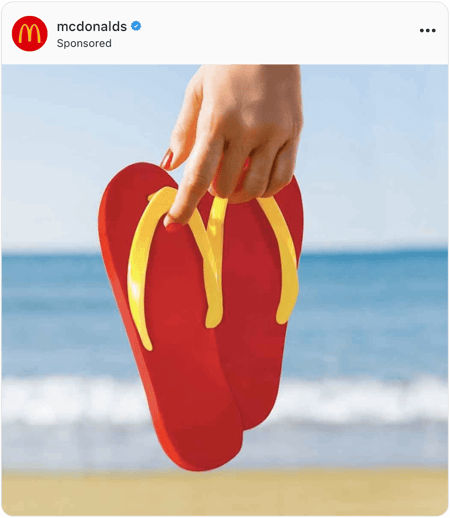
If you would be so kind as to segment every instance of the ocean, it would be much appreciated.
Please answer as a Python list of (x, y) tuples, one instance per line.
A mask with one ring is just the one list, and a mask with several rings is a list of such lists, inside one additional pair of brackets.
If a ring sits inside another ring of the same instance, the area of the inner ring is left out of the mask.
[[(279, 398), (269, 418), (256, 429), (245, 432), (242, 452), (224, 468), (297, 468), (305, 466), (389, 466), (394, 465), (447, 466), (447, 429), (448, 407), (447, 377), (448, 301), (448, 265), (447, 250), (349, 254), (302, 254), (299, 272), (300, 294), (288, 328)], [(100, 255), (3, 255), (2, 442), (3, 469), (8, 470), (109, 470), (168, 469), (175, 468), (158, 444), (137, 370)]]

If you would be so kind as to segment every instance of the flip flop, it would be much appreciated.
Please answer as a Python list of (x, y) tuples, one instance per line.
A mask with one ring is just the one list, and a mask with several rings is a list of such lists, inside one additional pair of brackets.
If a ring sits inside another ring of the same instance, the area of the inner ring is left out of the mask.
[(222, 316), (222, 303), (217, 280), (217, 270), (209, 241), (199, 213), (195, 212), (188, 225), (175, 234), (168, 233), (161, 222), (175, 198), (177, 185), (165, 171), (151, 164), (138, 163), (125, 168), (112, 179), (104, 192), (99, 211), (99, 234), (103, 259), (134, 355), (146, 394), (158, 439), (166, 454), (180, 467), (193, 471), (205, 471), (221, 466), (233, 458), (241, 448), (243, 430), (239, 412), (221, 367), (214, 331)]
[(255, 427), (267, 418), (276, 400), (281, 372), (287, 322), (294, 307), (298, 292), (297, 271), (303, 236), (303, 210), (301, 194), (297, 182), (294, 180), (273, 198), (260, 199), (241, 204), (227, 204), (227, 200), (205, 195), (198, 207), (207, 228), (221, 277), (224, 311), (222, 321), (215, 331), (222, 366), (240, 411), (245, 430)]

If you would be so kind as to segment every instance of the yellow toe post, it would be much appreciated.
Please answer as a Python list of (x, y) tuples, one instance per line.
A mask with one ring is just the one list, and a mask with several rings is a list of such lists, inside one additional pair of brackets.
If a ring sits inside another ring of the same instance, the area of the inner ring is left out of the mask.
[[(144, 211), (138, 224), (131, 244), (128, 266), (128, 298), (132, 317), (140, 336), (143, 345), (148, 351), (152, 351), (153, 347), (147, 329), (145, 317), (145, 302), (144, 297), (146, 276), (151, 245), (154, 233), (159, 220), (171, 207), (176, 195), (176, 189), (169, 187), (165, 187), (148, 197), (149, 203)], [(199, 213), (196, 209), (188, 224), (192, 232), (203, 259), (203, 265), (204, 281), (208, 307), (205, 324), (207, 328), (214, 328), (221, 322), (223, 310), (221, 293), (218, 282), (218, 272), (213, 252), (207, 236), (206, 231)]]
[[(279, 249), (282, 275), (282, 284), (279, 304), (277, 309), (276, 318), (276, 322), (281, 325), (287, 322), (292, 312), (295, 305), (299, 290), (297, 274), (297, 262), (294, 243), (288, 227), (283, 215), (278, 205), (273, 197), (268, 198), (258, 198), (257, 200), (269, 222), (276, 237)], [(212, 205), (208, 222), (207, 233), (215, 258), (218, 271), (219, 286), (222, 291), (222, 270), (223, 248), (224, 223), (228, 200), (215, 197)]]

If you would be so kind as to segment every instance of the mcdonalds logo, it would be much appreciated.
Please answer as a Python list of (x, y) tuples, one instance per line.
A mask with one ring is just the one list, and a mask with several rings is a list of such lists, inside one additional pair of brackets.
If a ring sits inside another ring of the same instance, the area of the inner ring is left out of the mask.
[(48, 34), (47, 28), (44, 22), (39, 18), (32, 16), (26, 16), (19, 19), (14, 25), (12, 31), (12, 38), (17, 47), (24, 51), (31, 52), (40, 49), (46, 42)]

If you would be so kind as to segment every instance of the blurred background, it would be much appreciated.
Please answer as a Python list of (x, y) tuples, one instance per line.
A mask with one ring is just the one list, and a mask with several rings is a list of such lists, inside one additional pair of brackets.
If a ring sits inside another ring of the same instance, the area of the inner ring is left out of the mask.
[[(447, 66), (303, 66), (302, 73), (305, 124), (295, 172), (303, 194), (305, 214), (305, 240), (299, 271), (300, 295), (288, 328), (282, 380), (275, 409), (264, 424), (245, 433), (243, 450), (223, 469), (320, 466), (447, 466), (447, 294), (448, 170), (447, 157)], [(197, 66), (3, 66), (2, 145), (3, 323), (2, 442), (3, 469), (17, 471), (118, 469), (167, 469), (175, 467), (159, 447), (131, 350), (102, 264), (97, 235), (97, 212), (103, 190), (114, 174), (129, 164), (140, 161), (159, 163), (167, 148), (187, 84)], [(179, 182), (182, 168), (172, 176)]]

